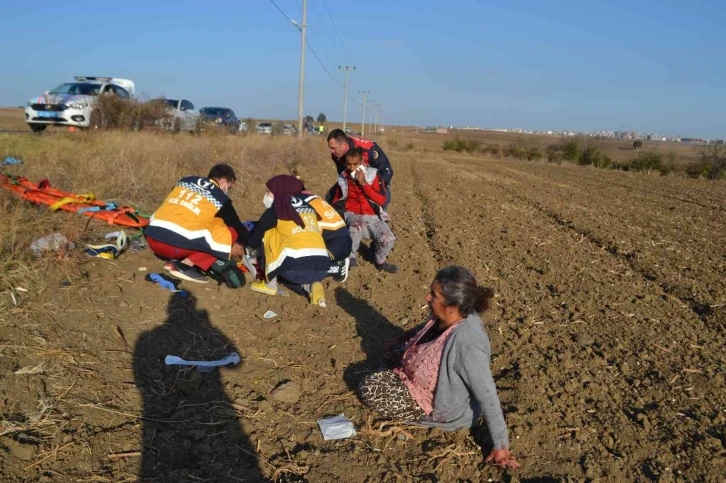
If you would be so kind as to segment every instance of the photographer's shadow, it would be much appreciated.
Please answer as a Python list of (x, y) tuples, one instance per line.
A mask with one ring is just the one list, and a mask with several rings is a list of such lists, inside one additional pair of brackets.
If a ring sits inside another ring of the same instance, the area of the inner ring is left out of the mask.
[(335, 290), (336, 303), (355, 319), (357, 332), (361, 339), (361, 348), (366, 356), (366, 360), (350, 363), (344, 371), (344, 381), (351, 390), (356, 390), (360, 382), (365, 375), (377, 370), (382, 366), (379, 360), (386, 352), (384, 345), (386, 341), (401, 334), (403, 330), (392, 323), (365, 300), (356, 297), (347, 290), (340, 287)]
[(134, 350), (134, 372), (135, 382), (143, 401), (143, 426), (141, 464), (138, 481), (145, 482), (239, 481), (252, 482), (268, 481), (260, 474), (256, 454), (223, 387), (220, 371), (238, 370), (241, 364), (231, 367), (218, 367), (204, 373), (191, 366), (166, 366), (164, 362), (166, 355), (175, 355), (187, 360), (219, 360), (238, 350), (224, 334), (212, 327), (206, 310), (197, 310), (195, 297), (191, 294), (174, 293), (169, 301), (165, 323), (140, 335)]

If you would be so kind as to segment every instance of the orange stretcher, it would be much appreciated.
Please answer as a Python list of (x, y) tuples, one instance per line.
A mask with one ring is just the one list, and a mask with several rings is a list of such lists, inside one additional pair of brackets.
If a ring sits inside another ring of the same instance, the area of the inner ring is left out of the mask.
[(147, 217), (140, 215), (134, 208), (126, 206), (118, 206), (113, 202), (108, 202), (96, 199), (93, 193), (79, 195), (52, 188), (48, 180), (44, 179), (36, 184), (24, 177), (16, 176), (0, 175), (0, 187), (13, 193), (28, 201), (38, 204), (46, 204), (53, 212), (59, 209), (80, 214), (88, 217), (105, 221), (111, 225), (120, 225), (138, 228), (142, 228), (148, 225), (149, 221)]

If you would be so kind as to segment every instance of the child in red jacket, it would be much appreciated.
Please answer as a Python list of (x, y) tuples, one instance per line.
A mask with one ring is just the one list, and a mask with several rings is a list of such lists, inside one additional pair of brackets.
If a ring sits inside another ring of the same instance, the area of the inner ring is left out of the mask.
[(374, 253), (375, 266), (379, 270), (394, 274), (398, 271), (398, 267), (387, 262), (387, 258), (395, 243), (395, 237), (388, 224), (388, 216), (382, 207), (386, 201), (385, 187), (376, 169), (365, 165), (360, 148), (352, 148), (345, 155), (345, 163), (346, 169), (339, 175), (337, 188), (331, 204), (344, 211), (344, 218), (349, 229), (352, 241), (352, 251), (350, 257), (350, 266), (357, 266), (356, 256), (362, 238), (370, 238), (375, 246)]

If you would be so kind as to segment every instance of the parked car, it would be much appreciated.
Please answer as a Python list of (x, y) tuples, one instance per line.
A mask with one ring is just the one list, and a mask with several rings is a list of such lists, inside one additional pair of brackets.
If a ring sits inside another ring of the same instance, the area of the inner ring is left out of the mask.
[(350, 133), (351, 135), (351, 129), (347, 127), (344, 130), (345, 133), (349, 135)]
[(288, 124), (284, 124), (283, 127), (282, 134), (284, 135), (293, 136), (297, 133), (297, 129), (294, 125)]
[(223, 126), (233, 133), (240, 132), (240, 125), (241, 121), (237, 117), (232, 109), (220, 107), (203, 107), (199, 112), (202, 120), (208, 122)]
[(135, 86), (132, 80), (107, 77), (74, 76), (75, 82), (63, 83), (42, 95), (30, 100), (25, 108), (25, 120), (33, 132), (41, 132), (49, 125), (73, 126), (82, 128), (95, 127), (101, 127), (102, 123), (101, 112), (94, 108), (97, 97), (102, 94), (116, 95), (123, 99), (131, 99), (134, 93)]
[(201, 117), (199, 112), (196, 111), (193, 104), (189, 100), (183, 99), (164, 99), (169, 113), (168, 119), (161, 120), (157, 123), (163, 128), (177, 132), (182, 130), (192, 132), (196, 132), (199, 126), (199, 122)]
[(240, 121), (239, 128), (239, 132), (242, 132), (247, 133), (248, 131), (248, 126), (246, 122), (244, 121)]
[(258, 134), (271, 135), (273, 127), (272, 123), (266, 122), (262, 123), (258, 123), (256, 127), (256, 130)]

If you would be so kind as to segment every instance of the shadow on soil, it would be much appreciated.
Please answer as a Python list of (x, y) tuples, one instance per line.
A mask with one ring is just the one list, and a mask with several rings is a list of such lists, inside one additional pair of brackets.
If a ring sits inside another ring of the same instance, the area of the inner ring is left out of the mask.
[(175, 355), (188, 360), (218, 360), (238, 350), (227, 337), (212, 326), (206, 310), (197, 310), (197, 299), (190, 293), (185, 296), (176, 293), (169, 299), (166, 323), (140, 335), (134, 351), (134, 372), (135, 382), (143, 401), (142, 460), (138, 480), (144, 482), (231, 481), (230, 476), (239, 481), (253, 482), (266, 481), (260, 473), (255, 452), (244, 432), (223, 386), (219, 370), (238, 370), (242, 363), (233, 368), (214, 368), (210, 373), (203, 373), (190, 366), (165, 366), (165, 355)]
[(337, 304), (356, 320), (356, 330), (361, 339), (361, 350), (366, 354), (366, 360), (352, 363), (344, 370), (344, 380), (350, 389), (356, 390), (359, 383), (365, 374), (375, 371), (380, 365), (377, 360), (385, 353), (384, 344), (387, 340), (403, 333), (402, 329), (394, 325), (365, 300), (356, 297), (343, 288), (336, 288), (335, 297)]

